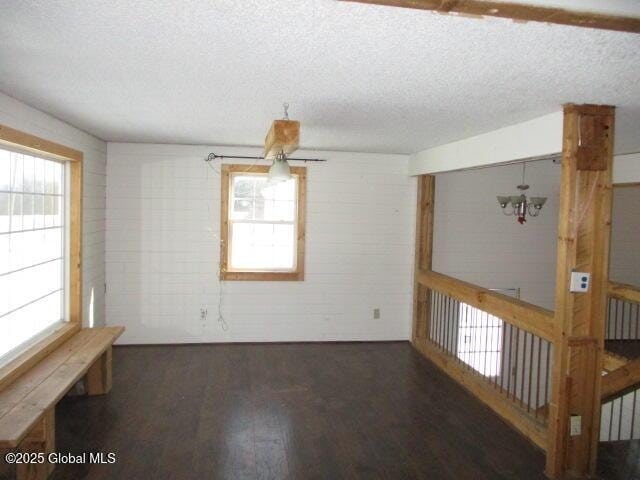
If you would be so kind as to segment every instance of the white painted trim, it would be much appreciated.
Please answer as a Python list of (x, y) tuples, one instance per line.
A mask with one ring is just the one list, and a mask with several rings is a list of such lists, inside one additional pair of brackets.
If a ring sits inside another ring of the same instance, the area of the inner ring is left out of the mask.
[(563, 111), (559, 111), (544, 116), (462, 140), (419, 152), (410, 156), (409, 167), (409, 176), (438, 173), (494, 165), (516, 160), (556, 155), (560, 153), (562, 149)]

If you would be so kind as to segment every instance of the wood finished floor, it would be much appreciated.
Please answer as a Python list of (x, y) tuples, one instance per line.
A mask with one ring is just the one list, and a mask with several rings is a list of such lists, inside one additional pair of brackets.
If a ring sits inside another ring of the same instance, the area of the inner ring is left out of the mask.
[(57, 452), (116, 452), (117, 462), (113, 465), (58, 465), (51, 479), (199, 479), (411, 479), (415, 478), (464, 480), (543, 479), (544, 458), (542, 453), (405, 343), (353, 343), (347, 344), (310, 344), (114, 347), (114, 386), (110, 395), (99, 397), (66, 397), (57, 407)]

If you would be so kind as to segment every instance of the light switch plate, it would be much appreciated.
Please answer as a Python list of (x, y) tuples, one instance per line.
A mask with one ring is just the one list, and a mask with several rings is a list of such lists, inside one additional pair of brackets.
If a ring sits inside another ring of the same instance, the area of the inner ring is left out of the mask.
[(577, 436), (581, 434), (581, 416), (577, 415), (571, 415), (570, 420), (570, 435), (573, 436)]
[(570, 288), (570, 292), (577, 293), (583, 293), (588, 291), (590, 283), (590, 273), (582, 272), (572, 272), (571, 275)]

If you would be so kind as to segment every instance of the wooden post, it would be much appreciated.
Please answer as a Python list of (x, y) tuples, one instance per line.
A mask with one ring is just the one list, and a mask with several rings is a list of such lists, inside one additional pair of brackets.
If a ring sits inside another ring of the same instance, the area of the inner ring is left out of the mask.
[(86, 389), (88, 395), (99, 395), (106, 394), (112, 389), (112, 348), (110, 345), (107, 350), (99, 357), (89, 369), (86, 375)]
[[(546, 474), (554, 479), (564, 476), (585, 477), (595, 473), (600, 424), (600, 405), (601, 373), (603, 369), (604, 336), (608, 279), (612, 189), (612, 158), (614, 130), (614, 108), (607, 106), (583, 105), (566, 105), (564, 109), (564, 124), (557, 260), (554, 346)], [(569, 288), (571, 271), (591, 273), (591, 285), (587, 293), (570, 293)], [(581, 416), (581, 434), (571, 436), (569, 427), (571, 415)]]
[(17, 480), (46, 480), (55, 468), (55, 464), (48, 461), (48, 455), (55, 452), (55, 405), (46, 410), (42, 417), (23, 441), (17, 451), (20, 452), (42, 455), (43, 462), (38, 457), (37, 461), (25, 463), (15, 464), (13, 472), (8, 472), (7, 478), (14, 478)]
[(424, 339), (428, 337), (430, 309), (430, 291), (417, 281), (420, 270), (431, 270), (432, 264), (433, 227), (435, 186), (435, 176), (429, 175), (418, 176), (418, 194), (416, 220), (415, 272), (412, 341), (414, 345), (418, 339)]

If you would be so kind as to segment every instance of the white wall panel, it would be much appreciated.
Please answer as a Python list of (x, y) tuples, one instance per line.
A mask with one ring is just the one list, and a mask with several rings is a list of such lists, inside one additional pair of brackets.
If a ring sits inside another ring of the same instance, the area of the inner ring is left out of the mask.
[[(300, 151), (295, 156), (328, 158), (327, 163), (308, 163), (307, 231), (305, 282), (218, 282), (219, 244), (220, 176), (206, 165), (204, 159), (209, 152), (245, 155), (261, 154), (259, 149), (168, 145), (108, 144), (107, 233), (107, 318), (109, 324), (127, 326), (120, 343), (364, 340), (409, 339), (411, 319), (416, 181), (406, 175), (408, 157), (395, 155)], [(228, 330), (223, 330), (218, 320), (219, 295)], [(381, 319), (373, 319), (373, 308), (381, 308)], [(200, 318), (201, 307), (209, 312), (205, 319)]]

